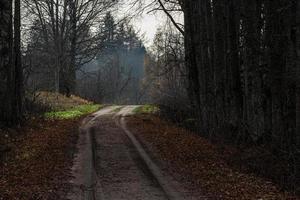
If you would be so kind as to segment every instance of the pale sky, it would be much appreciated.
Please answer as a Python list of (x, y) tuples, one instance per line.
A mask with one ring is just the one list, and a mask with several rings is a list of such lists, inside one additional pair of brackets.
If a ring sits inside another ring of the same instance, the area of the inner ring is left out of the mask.
[(162, 14), (158, 14), (158, 13), (156, 14), (145, 14), (139, 19), (135, 19), (133, 23), (136, 29), (142, 31), (140, 32), (145, 34), (146, 43), (146, 46), (151, 45), (155, 36), (157, 29), (161, 24), (162, 26), (165, 20), (165, 16)]
[[(153, 42), (158, 27), (162, 25), (163, 25), (166, 20), (166, 18), (165, 14), (161, 12), (151, 13), (147, 13), (147, 11), (146, 11), (140, 15), (133, 18), (131, 22), (133, 25), (135, 29), (140, 31), (140, 34), (145, 34), (146, 46), (149, 47)], [(123, 16), (134, 14), (134, 12), (135, 8), (132, 8), (129, 4), (123, 3), (123, 7), (119, 8), (119, 14), (120, 16), (125, 15)], [(149, 0), (145, 0), (150, 2), (152, 2)]]
[[(144, 34), (145, 44), (146, 48), (147, 47), (151, 46), (157, 30), (160, 26), (164, 25), (167, 19), (166, 15), (162, 11), (147, 13), (148, 11), (152, 9), (153, 8), (149, 8), (149, 9), (144, 11), (143, 13), (138, 15), (139, 16), (134, 16), (131, 22), (135, 29), (140, 32), (140, 36)], [(135, 10), (138, 8), (132, 8), (131, 4), (134, 0), (123, 0), (123, 3), (122, 1), (118, 4), (118, 8), (117, 15), (121, 17), (131, 15), (135, 15), (137, 11)], [(146, 4), (153, 2), (153, 0), (144, 0)], [(27, 22), (28, 20), (25, 23), (23, 19), (23, 25), (27, 25), (32, 22)]]

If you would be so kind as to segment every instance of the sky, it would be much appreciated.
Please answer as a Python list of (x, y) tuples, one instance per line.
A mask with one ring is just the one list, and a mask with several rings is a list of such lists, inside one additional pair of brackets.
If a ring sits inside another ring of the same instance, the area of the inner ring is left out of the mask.
[(156, 14), (145, 14), (143, 15), (139, 18), (132, 20), (134, 21), (133, 24), (136, 30), (141, 30), (139, 31), (143, 34), (145, 34), (146, 44), (144, 45), (148, 46), (152, 44), (157, 30), (161, 24), (162, 26), (165, 20), (164, 19), (165, 16), (161, 15), (163, 14)]
[[(141, 14), (137, 16), (134, 17), (131, 22), (135, 29), (140, 31), (140, 35), (144, 34), (145, 40), (145, 46), (148, 47), (152, 45), (157, 29), (162, 25), (163, 25), (167, 18), (166, 17), (164, 13), (160, 12), (153, 13), (155, 12), (147, 13), (147, 11), (146, 11)], [(124, 16), (133, 14), (133, 13), (135, 9), (130, 6), (129, 3), (124, 3), (122, 7), (119, 8), (119, 14), (120, 16)], [(151, 2), (150, 0), (146, 0), (146, 1)], [(131, 1), (126, 1), (129, 2)]]
[[(149, 8), (149, 9), (138, 15), (133, 17), (131, 22), (134, 27), (137, 31), (139, 31), (140, 35), (144, 35), (144, 44), (146, 47), (150, 47), (152, 45), (156, 32), (159, 27), (164, 25), (167, 19), (166, 14), (161, 11), (146, 13), (153, 8)], [(121, 1), (118, 6), (118, 11), (117, 15), (121, 18), (125, 16), (131, 15), (135, 15), (137, 11), (136, 7), (134, 8), (133, 9), (131, 3), (135, 0), (121, 0)], [(145, 4), (149, 4), (154, 1), (152, 0), (144, 0)], [(24, 26), (31, 22), (23, 20), (23, 24)]]

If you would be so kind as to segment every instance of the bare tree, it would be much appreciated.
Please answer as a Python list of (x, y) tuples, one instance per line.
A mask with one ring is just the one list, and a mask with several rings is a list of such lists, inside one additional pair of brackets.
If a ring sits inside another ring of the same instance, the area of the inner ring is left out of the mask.
[(55, 91), (67, 94), (68, 95), (75, 92), (75, 84), (76, 72), (83, 64), (88, 62), (95, 57), (97, 51), (99, 50), (98, 37), (92, 30), (100, 20), (103, 14), (114, 5), (116, 4), (116, 1), (108, 0), (79, 0), (63, 0), (49, 1), (25, 0), (27, 11), (36, 19), (38, 19), (43, 33), (43, 39), (47, 45), (47, 49), (45, 50), (53, 60), (52, 66), (54, 73)]

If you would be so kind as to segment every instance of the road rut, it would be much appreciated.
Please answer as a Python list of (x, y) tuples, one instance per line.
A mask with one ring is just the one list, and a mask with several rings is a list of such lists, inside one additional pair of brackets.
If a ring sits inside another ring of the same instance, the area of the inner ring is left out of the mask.
[(75, 178), (71, 181), (74, 187), (68, 199), (81, 200), (144, 200), (158, 200), (175, 199), (172, 191), (166, 181), (162, 181), (163, 178), (159, 170), (147, 155), (143, 155), (144, 150), (133, 142), (131, 137), (128, 134), (123, 122), (123, 116), (130, 114), (137, 106), (110, 106), (86, 118), (83, 122), (81, 128), (81, 132), (78, 144), (79, 151), (75, 159), (75, 163), (73, 169), (73, 174)]

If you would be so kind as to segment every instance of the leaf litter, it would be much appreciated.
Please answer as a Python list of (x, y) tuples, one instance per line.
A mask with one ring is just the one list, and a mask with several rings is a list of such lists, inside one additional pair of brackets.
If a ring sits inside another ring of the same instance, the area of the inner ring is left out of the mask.
[(72, 165), (73, 155), (77, 138), (79, 119), (59, 120), (32, 119), (28, 121), (26, 125), (18, 130), (11, 130), (7, 131), (8, 138), (0, 138), (0, 146), (6, 146), (9, 151), (0, 153), (5, 155), (0, 157), (1, 161), (0, 166), (0, 200), (36, 200), (38, 199), (49, 200), (55, 199), (56, 200), (63, 199), (70, 186), (69, 181), (71, 177), (70, 169)]
[(128, 119), (128, 126), (142, 143), (153, 152), (156, 160), (163, 161), (164, 167), (176, 180), (180, 182), (192, 192), (201, 192), (210, 199), (239, 200), (292, 200), (300, 199), (300, 198), (287, 192), (283, 192), (277, 185), (268, 180), (251, 173), (245, 173), (232, 166), (228, 163), (236, 154), (237, 149), (229, 146), (221, 147), (212, 143), (205, 139), (183, 128), (178, 127), (172, 123), (166, 122), (157, 116), (144, 114), (130, 117)]

